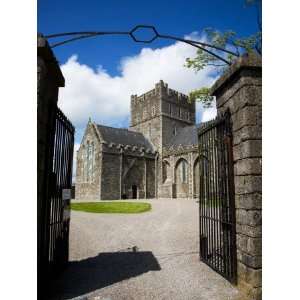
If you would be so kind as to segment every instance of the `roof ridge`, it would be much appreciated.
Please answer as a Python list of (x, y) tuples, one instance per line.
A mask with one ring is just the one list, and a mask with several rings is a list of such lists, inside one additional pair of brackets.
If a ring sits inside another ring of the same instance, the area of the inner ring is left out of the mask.
[(109, 126), (97, 124), (97, 126), (104, 128), (109, 128), (115, 130), (126, 131), (126, 133), (128, 133), (136, 135), (140, 135), (146, 138), (146, 137), (143, 133), (135, 131), (130, 130), (127, 128), (121, 128)]
[(129, 131), (128, 128), (123, 128), (108, 126), (106, 125), (96, 124), (97, 126), (109, 128), (116, 129), (125, 130)]
[(126, 128), (120, 128), (108, 126), (97, 124), (97, 128), (100, 133), (103, 137), (104, 140), (109, 144), (109, 143), (113, 143), (123, 145), (134, 145), (138, 147), (146, 147), (144, 148), (149, 149), (153, 150), (154, 148), (150, 141), (148, 139), (143, 133), (135, 131), (130, 130)]

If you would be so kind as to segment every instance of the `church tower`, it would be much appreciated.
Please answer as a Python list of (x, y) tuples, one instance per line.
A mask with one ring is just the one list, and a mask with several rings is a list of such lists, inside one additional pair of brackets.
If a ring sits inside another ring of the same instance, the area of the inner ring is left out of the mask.
[(134, 95), (131, 96), (131, 123), (130, 130), (131, 130), (143, 133), (152, 143), (161, 155), (163, 147), (168, 146), (173, 138), (181, 128), (195, 124), (195, 103), (188, 103), (188, 96), (185, 95), (169, 88), (167, 84), (160, 80), (160, 82), (155, 85), (155, 88), (140, 96)]

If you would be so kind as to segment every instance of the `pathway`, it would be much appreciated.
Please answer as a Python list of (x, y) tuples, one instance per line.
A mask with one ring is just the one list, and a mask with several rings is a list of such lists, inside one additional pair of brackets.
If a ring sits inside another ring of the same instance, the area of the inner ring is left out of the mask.
[(140, 214), (95, 214), (72, 211), (71, 216), (70, 241), (70, 265), (57, 281), (52, 289), (52, 299), (113, 300), (218, 300), (236, 299), (237, 291), (231, 284), (199, 260), (199, 251), (198, 206), (195, 200), (173, 199), (163, 199), (159, 200), (150, 200), (153, 211)]

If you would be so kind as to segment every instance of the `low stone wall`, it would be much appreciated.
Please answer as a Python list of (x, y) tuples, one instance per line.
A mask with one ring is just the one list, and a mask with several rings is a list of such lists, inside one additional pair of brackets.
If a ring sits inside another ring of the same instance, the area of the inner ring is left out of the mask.
[(262, 170), (261, 166), (262, 154), (262, 88), (261, 77), (262, 71), (260, 58), (254, 55), (250, 55), (239, 58), (229, 69), (212, 87), (212, 95), (216, 96), (217, 108), (218, 114), (230, 110), (232, 123), (233, 139), (234, 174), (235, 190), (236, 224), (237, 259), (238, 261), (238, 287), (244, 294), (246, 299), (261, 299), (262, 295), (262, 281), (261, 277), (262, 273), (262, 253), (261, 249), (262, 243)]

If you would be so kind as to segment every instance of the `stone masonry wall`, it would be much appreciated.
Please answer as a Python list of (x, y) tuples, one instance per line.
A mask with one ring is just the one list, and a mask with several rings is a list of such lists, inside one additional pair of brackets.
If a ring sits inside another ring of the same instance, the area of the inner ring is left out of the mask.
[[(177, 192), (178, 197), (193, 198), (194, 170), (192, 149), (186, 155), (186, 159), (189, 164), (188, 173), (188, 182), (183, 184), (175, 184), (175, 177), (173, 176), (169, 187), (162, 186), (162, 164), (163, 150), (165, 146), (169, 146), (170, 142), (176, 134), (175, 127), (177, 131), (181, 128), (195, 124), (195, 103), (190, 103), (187, 96), (169, 88), (162, 80), (156, 84), (154, 89), (140, 96), (134, 95), (131, 96), (131, 125), (130, 130), (143, 133), (145, 137), (149, 139), (157, 152), (150, 153), (146, 151), (138, 153), (125, 145), (113, 145), (104, 140), (101, 135), (91, 122), (88, 125), (77, 155), (76, 193), (76, 199), (81, 200), (104, 199), (102, 200), (115, 199), (119, 199), (123, 196), (129, 197), (132, 196), (132, 186), (138, 186), (138, 198), (171, 197), (176, 197)], [(87, 147), (87, 142), (93, 142), (95, 147), (95, 152), (93, 174), (93, 180), (87, 180), (85, 167)], [(132, 166), (131, 163), (135, 156), (136, 161)]]
[(140, 96), (134, 95), (131, 96), (131, 125), (130, 129), (135, 131), (142, 132), (153, 144), (158, 152), (161, 153), (163, 147), (169, 144), (174, 135), (173, 130), (174, 126), (178, 129), (187, 126), (195, 124), (195, 102), (190, 103), (187, 96), (169, 88), (162, 80), (156, 84), (154, 89)]
[(262, 276), (262, 254), (261, 250), (262, 242), (262, 186), (262, 173), (261, 164), (262, 154), (261, 150), (262, 142), (262, 131), (261, 62), (260, 58), (254, 55), (249, 55), (241, 58), (233, 65), (229, 69), (212, 87), (212, 95), (216, 95), (217, 107), (218, 113), (222, 113), (229, 108), (231, 115), (233, 138), (234, 177), (235, 189), (236, 223), (236, 234), (238, 269), (238, 287), (244, 294), (246, 299), (261, 299)]
[[(165, 117), (162, 117), (161, 125), (162, 129), (161, 131), (162, 139), (162, 143), (163, 147), (168, 146), (170, 145), (173, 138), (174, 138), (175, 134), (177, 134), (180, 129), (191, 125), (191, 124), (172, 119), (167, 116), (163, 116)], [(176, 133), (174, 132), (176, 129)]]
[(151, 142), (155, 146), (157, 150), (161, 148), (161, 102), (160, 96), (157, 90), (154, 89), (140, 96), (134, 95), (131, 96), (131, 125), (130, 130), (131, 130), (143, 133)]
[[(178, 153), (171, 155), (164, 156), (163, 161), (168, 162), (170, 169), (168, 175), (170, 178), (164, 182), (161, 181), (161, 183), (159, 186), (158, 194), (159, 198), (197, 198), (199, 193), (199, 184), (196, 188), (195, 183), (196, 185), (197, 180), (195, 176), (199, 177), (199, 170), (197, 169), (198, 163), (198, 152), (190, 150), (189, 152)], [(178, 167), (178, 162), (182, 159), (186, 160), (188, 164), (187, 175), (187, 183), (180, 183), (180, 170)], [(163, 166), (161, 163), (161, 175), (163, 172)]]
[[(132, 186), (136, 185), (138, 189), (138, 197), (143, 199), (147, 195), (148, 198), (155, 198), (155, 152), (142, 149), (135, 149), (135, 147), (128, 147), (120, 144), (114, 145), (105, 141), (96, 124), (89, 120), (77, 154), (76, 185), (76, 200), (84, 201), (97, 200), (113, 200), (120, 199), (124, 196), (128, 198), (132, 197)], [(92, 153), (92, 161), (91, 176), (87, 176), (88, 168), (87, 162), (88, 152), (88, 145), (94, 145)]]
[(101, 186), (101, 200), (113, 200), (120, 199), (120, 155), (116, 154), (104, 153), (102, 155), (102, 163)]
[(146, 181), (147, 179), (146, 185), (147, 183), (146, 190), (146, 198), (149, 199), (155, 198), (155, 160), (146, 160), (146, 164), (147, 164), (146, 168), (147, 172), (147, 176)]
[[(96, 133), (96, 130), (92, 122), (89, 122), (87, 127), (82, 141), (80, 147), (77, 152), (76, 178), (76, 183), (75, 192), (76, 200), (85, 201), (100, 199), (100, 190), (101, 170), (102, 152), (102, 148), (99, 140)], [(84, 161), (86, 160), (87, 150), (87, 143), (93, 143), (94, 147), (94, 152), (92, 174), (91, 179), (87, 180), (84, 168)]]
[[(157, 193), (158, 197), (167, 197), (173, 189), (173, 184), (169, 187), (163, 186), (162, 171), (162, 155), (163, 147), (169, 145), (177, 131), (181, 128), (195, 124), (195, 102), (190, 103), (187, 96), (169, 88), (168, 85), (161, 80), (160, 82), (156, 83), (154, 89), (140, 96), (134, 95), (131, 96), (131, 125), (130, 129), (136, 131), (141, 132), (152, 142), (159, 154), (159, 157), (157, 162), (156, 179)], [(187, 194), (190, 194), (190, 187), (185, 187), (188, 189)], [(181, 193), (182, 196), (187, 193)]]
[(127, 195), (128, 199), (132, 197), (132, 186), (135, 185), (137, 186), (137, 198), (141, 199), (145, 198), (146, 177), (145, 170), (146, 172), (145, 165), (145, 159), (143, 158), (136, 158), (134, 164), (130, 169), (124, 179), (123, 184), (123, 192)]
[[(121, 166), (121, 155), (119, 154), (103, 152), (102, 156), (101, 193), (101, 200), (113, 200), (120, 199), (121, 195), (126, 195), (126, 198), (132, 198), (132, 186), (137, 185), (137, 198), (143, 199), (146, 198), (155, 198), (155, 171), (155, 160), (144, 157), (131, 157), (124, 154), (123, 158), (122, 167)], [(128, 165), (131, 168), (127, 171), (125, 177), (124, 174)], [(122, 180), (120, 186), (120, 174), (122, 168)], [(122, 184), (122, 193), (119, 192)], [(133, 165), (129, 164), (133, 161)]]
[(140, 123), (130, 128), (130, 130), (143, 133), (145, 137), (149, 139), (156, 149), (160, 149), (161, 147), (161, 119), (160, 115)]

